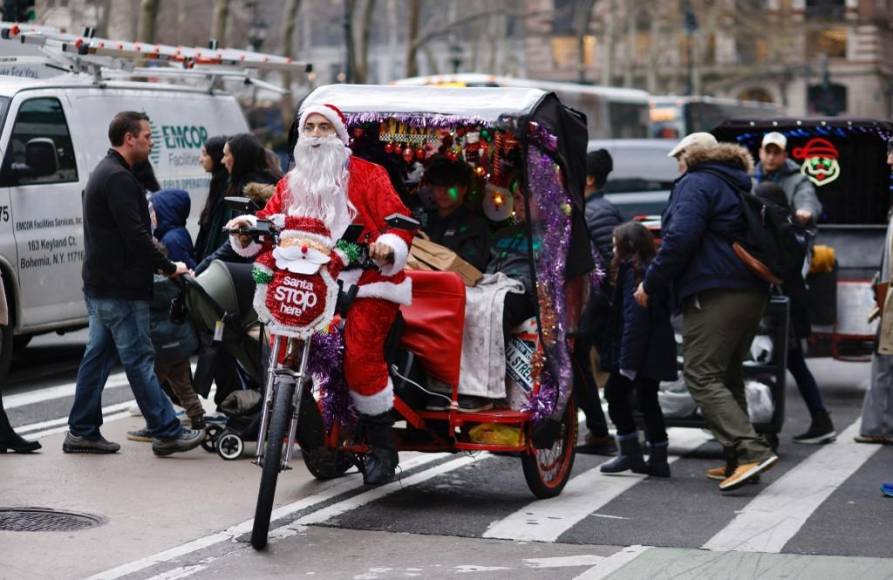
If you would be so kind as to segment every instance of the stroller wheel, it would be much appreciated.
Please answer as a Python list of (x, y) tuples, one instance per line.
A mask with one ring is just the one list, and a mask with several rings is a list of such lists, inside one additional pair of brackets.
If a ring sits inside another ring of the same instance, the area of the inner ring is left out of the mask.
[(216, 444), (217, 454), (225, 460), (237, 460), (241, 455), (244, 448), (244, 443), (241, 437), (234, 433), (227, 430), (221, 435)]
[(208, 424), (206, 428), (206, 435), (201, 444), (202, 448), (209, 453), (214, 453), (216, 449), (216, 442), (224, 428), (213, 424)]

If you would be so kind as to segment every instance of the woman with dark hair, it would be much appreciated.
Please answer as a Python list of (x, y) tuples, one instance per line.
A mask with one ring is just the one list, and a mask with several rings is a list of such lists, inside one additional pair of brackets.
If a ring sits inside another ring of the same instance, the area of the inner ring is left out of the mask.
[(228, 183), (228, 173), (222, 162), (224, 148), (227, 136), (215, 136), (208, 139), (201, 148), (200, 163), (202, 167), (211, 177), (207, 199), (199, 218), (199, 231), (195, 244), (195, 258), (198, 263), (208, 254), (219, 247), (228, 238), (222, 229), (227, 220), (226, 210), (223, 201)]
[[(604, 368), (611, 373), (605, 388), (605, 395), (609, 405), (609, 414), (617, 429), (617, 437), (620, 453), (615, 459), (602, 465), (600, 469), (602, 473), (617, 473), (629, 470), (660, 477), (670, 477), (667, 455), (668, 440), (663, 416), (658, 400), (659, 381), (676, 379), (676, 347), (666, 296), (653, 296), (646, 307), (639, 306), (634, 299), (634, 293), (656, 252), (653, 235), (639, 222), (627, 222), (614, 229), (611, 271), (614, 290), (614, 311), (606, 331), (605, 342), (599, 348)], [(650, 448), (650, 455), (646, 464), (639, 443), (639, 435), (633, 416), (631, 401), (633, 393), (644, 416), (646, 437)]]

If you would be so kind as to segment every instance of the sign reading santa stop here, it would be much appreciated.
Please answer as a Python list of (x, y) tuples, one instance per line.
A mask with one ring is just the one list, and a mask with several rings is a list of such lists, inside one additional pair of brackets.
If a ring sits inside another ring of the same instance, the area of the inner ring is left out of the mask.
[(281, 270), (275, 273), (267, 291), (266, 304), (273, 318), (282, 325), (292, 327), (304, 327), (313, 323), (324, 313), (326, 307), (328, 288), (326, 282), (320, 274), (306, 275), (298, 275)]

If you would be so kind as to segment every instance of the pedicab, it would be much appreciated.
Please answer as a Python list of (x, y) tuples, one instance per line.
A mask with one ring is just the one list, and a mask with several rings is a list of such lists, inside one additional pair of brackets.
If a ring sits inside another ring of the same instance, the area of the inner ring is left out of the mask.
[[(492, 411), (466, 412), (457, 403), (462, 383), (460, 362), (465, 321), (466, 286), (454, 272), (412, 270), (412, 305), (402, 307), (386, 347), (394, 390), (395, 433), (400, 451), (439, 452), (489, 452), (518, 457), (527, 483), (534, 495), (543, 499), (559, 495), (571, 475), (577, 431), (577, 412), (572, 399), (571, 349), (593, 263), (582, 214), (587, 134), (584, 116), (563, 106), (555, 94), (535, 89), (503, 88), (450, 88), (334, 85), (318, 88), (306, 98), (301, 107), (332, 102), (345, 114), (354, 153), (387, 166), (393, 176), (415, 172), (436, 153), (471, 163), (478, 180), (478, 200), (507, 222), (505, 190), (480, 185), (501, 182), (510, 171), (523, 197), (525, 221), (523, 238), (529, 251), (529, 267), (537, 291), (535, 316), (514, 330), (507, 354), (506, 399)], [(321, 291), (310, 299), (302, 294), (301, 303), (314, 305), (313, 329), (273, 343), (262, 411), (257, 458), (263, 470), (251, 543), (260, 550), (266, 543), (277, 475), (289, 465), (295, 441), (299, 443), (306, 467), (319, 480), (341, 476), (353, 466), (363, 468), (362, 459), (368, 447), (356, 420), (341, 369), (340, 316), (351, 316), (343, 288), (334, 307), (333, 296), (320, 284)], [(448, 388), (450, 404), (447, 410), (425, 410), (424, 397), (433, 381)], [(241, 233), (273, 235), (268, 231), (242, 229)], [(310, 284), (285, 283), (309, 290)], [(376, 267), (360, 258), (360, 267)]]

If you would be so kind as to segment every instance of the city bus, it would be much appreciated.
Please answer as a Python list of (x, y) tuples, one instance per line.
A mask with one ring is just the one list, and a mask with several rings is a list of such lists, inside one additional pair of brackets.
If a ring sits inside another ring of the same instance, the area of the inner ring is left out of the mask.
[(784, 112), (782, 106), (772, 103), (739, 100), (701, 96), (655, 96), (650, 98), (650, 137), (664, 139), (678, 139), (695, 132), (708, 132), (725, 121), (738, 118), (761, 119), (783, 116)]
[(475, 73), (415, 77), (394, 81), (398, 85), (421, 85), (455, 87), (508, 87), (535, 88), (555, 92), (563, 104), (587, 115), (589, 139), (616, 139), (647, 138), (649, 134), (649, 93), (641, 90), (507, 77)]

